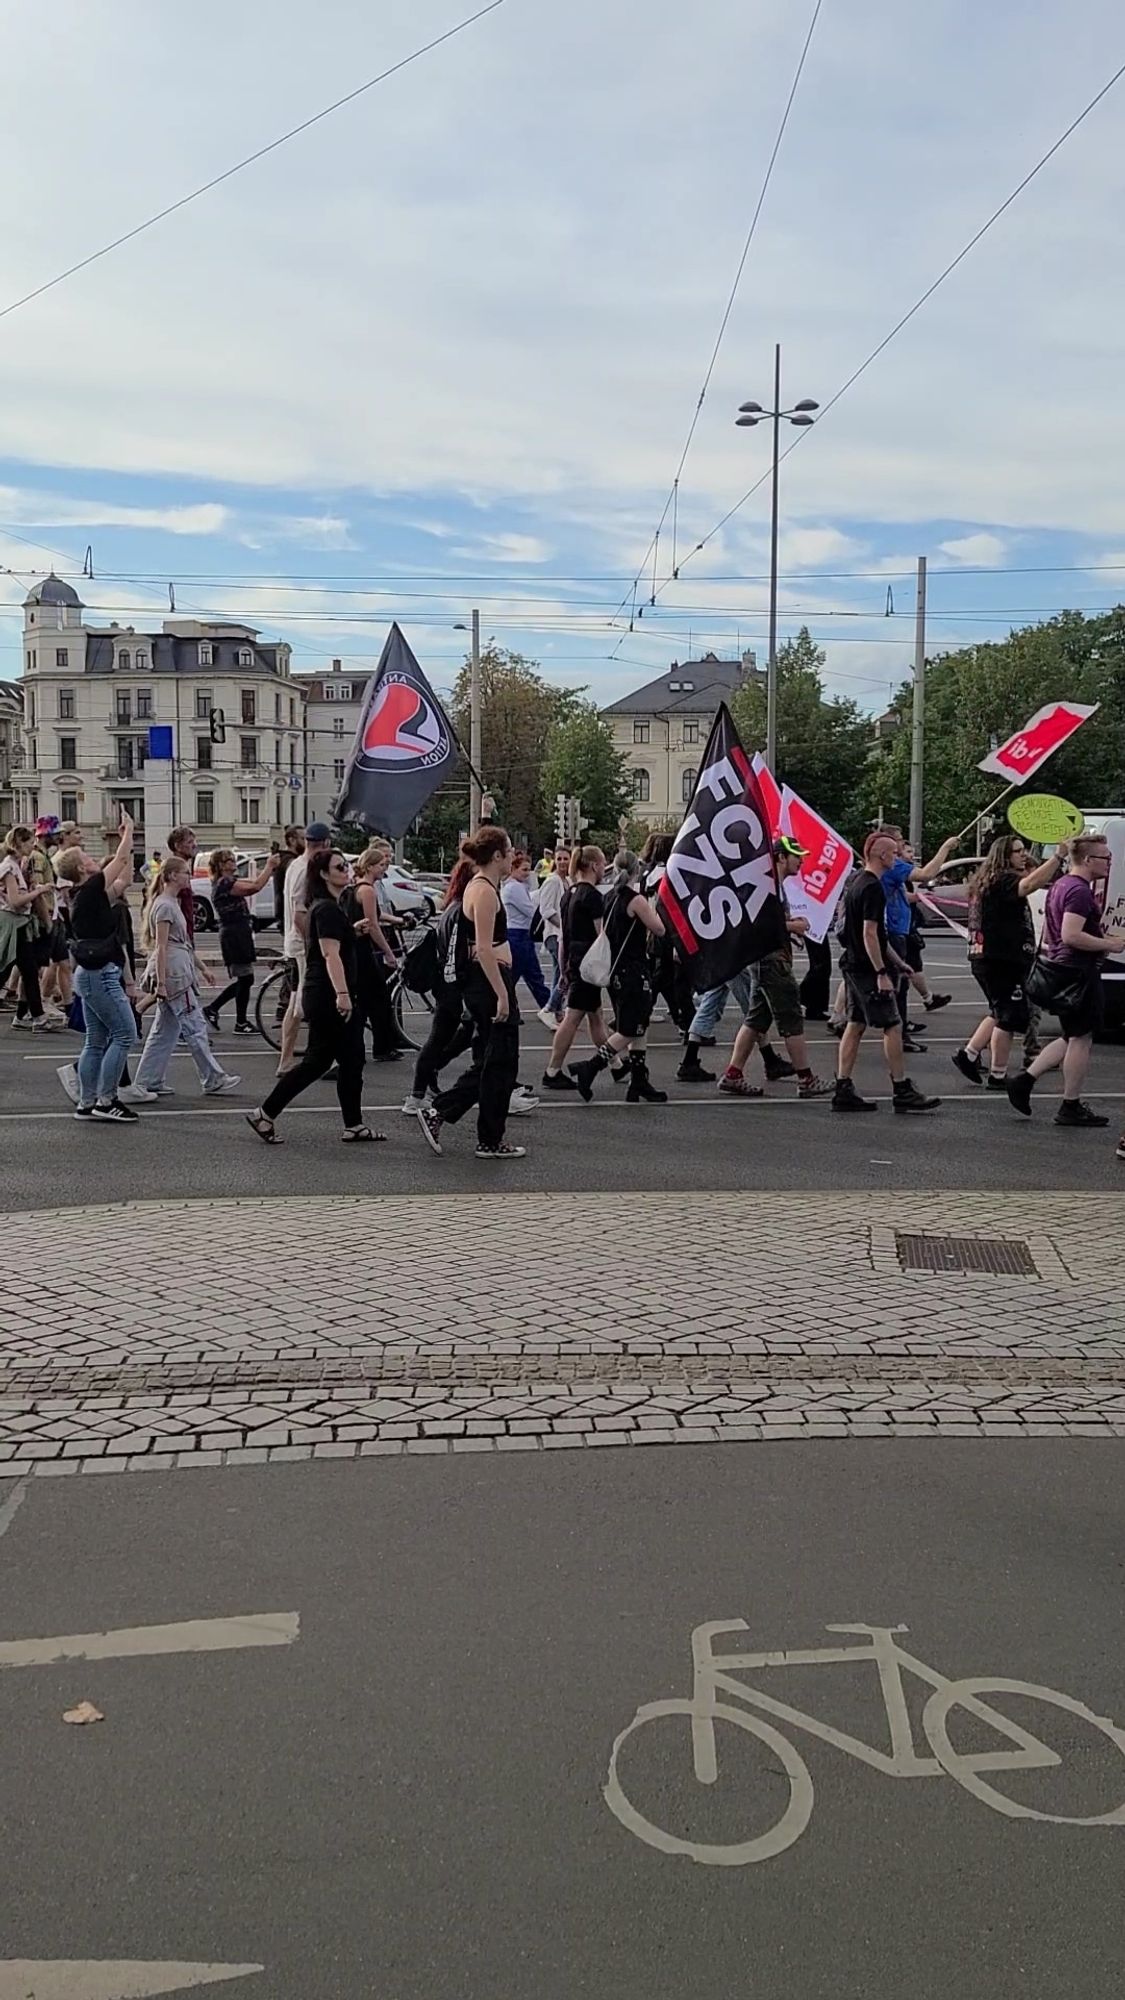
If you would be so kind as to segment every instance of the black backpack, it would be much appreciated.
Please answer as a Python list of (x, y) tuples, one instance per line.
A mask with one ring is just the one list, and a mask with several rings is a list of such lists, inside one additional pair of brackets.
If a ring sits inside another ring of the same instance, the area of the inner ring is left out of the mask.
[(402, 966), (402, 982), (412, 991), (433, 997), (463, 989), (468, 977), (470, 961), (468, 946), (460, 920), (462, 913), (462, 904), (458, 899), (416, 930), (406, 951)]

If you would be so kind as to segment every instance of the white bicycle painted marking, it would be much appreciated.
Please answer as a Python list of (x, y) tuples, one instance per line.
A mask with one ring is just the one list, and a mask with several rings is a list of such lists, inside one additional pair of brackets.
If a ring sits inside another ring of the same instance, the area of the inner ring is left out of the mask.
[[(604, 1798), (624, 1827), (654, 1848), (708, 1865), (741, 1866), (769, 1859), (791, 1846), (807, 1828), (815, 1800), (811, 1774), (796, 1746), (757, 1710), (803, 1730), (894, 1779), (951, 1777), (982, 1803), (1007, 1816), (1067, 1825), (1104, 1826), (1125, 1824), (1125, 1802), (1105, 1813), (1086, 1817), (1045, 1812), (1002, 1794), (981, 1774), (1048, 1769), (1061, 1764), (1060, 1755), (980, 1697), (1006, 1695), (1040, 1700), (1097, 1728), (1125, 1757), (1125, 1732), (1068, 1695), (1020, 1680), (986, 1677), (951, 1680), (906, 1651), (894, 1637), (909, 1628), (846, 1624), (825, 1626), (829, 1633), (859, 1637), (870, 1643), (807, 1650), (716, 1654), (712, 1642), (719, 1635), (748, 1632), (746, 1620), (704, 1622), (692, 1631), (693, 1695), (645, 1703), (613, 1743)], [(618, 1770), (621, 1748), (643, 1726), (668, 1716), (690, 1719), (695, 1779), (712, 1786), (719, 1776), (715, 1722), (724, 1720), (759, 1740), (777, 1759), (789, 1783), (789, 1802), (776, 1824), (751, 1839), (721, 1845), (686, 1840), (649, 1821), (625, 1796)], [(752, 1669), (864, 1663), (875, 1665), (889, 1729), (890, 1754), (732, 1676)], [(962, 1753), (950, 1741), (948, 1718), (955, 1708), (982, 1722), (1015, 1747)], [(918, 1755), (902, 1683), (904, 1670), (932, 1687), (921, 1722), (933, 1755)], [(720, 1694), (734, 1698), (741, 1707), (719, 1699)]]

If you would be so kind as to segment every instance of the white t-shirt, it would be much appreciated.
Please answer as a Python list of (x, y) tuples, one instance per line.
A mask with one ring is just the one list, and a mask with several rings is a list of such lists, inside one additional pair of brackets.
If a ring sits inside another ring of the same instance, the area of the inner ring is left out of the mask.
[[(10, 899), (13, 894), (22, 894), (29, 886), (19, 861), (13, 854), (0, 857), (0, 904), (9, 909), (13, 907)], [(26, 909), (31, 906), (24, 904), (20, 908)]]
[(568, 882), (554, 869), (545, 879), (539, 893), (538, 910), (542, 920), (545, 935), (561, 936), (561, 906)]
[(283, 908), (284, 926), (283, 953), (288, 958), (303, 958), (306, 948), (306, 940), (297, 928), (295, 919), (297, 910), (303, 907), (306, 887), (308, 864), (308, 854), (301, 854), (291, 864), (285, 874), (283, 885)]
[(812, 907), (801, 876), (785, 876), (782, 886), (784, 896), (791, 917), (812, 921)]

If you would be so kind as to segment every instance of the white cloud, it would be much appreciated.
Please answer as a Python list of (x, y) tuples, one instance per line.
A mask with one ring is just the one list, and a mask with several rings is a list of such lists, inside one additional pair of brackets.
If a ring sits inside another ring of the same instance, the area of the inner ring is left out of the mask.
[(541, 539), (531, 535), (512, 532), (478, 537), (473, 543), (452, 548), (449, 553), (454, 558), (471, 560), (482, 559), (492, 562), (506, 561), (511, 563), (538, 564), (546, 562), (552, 554), (550, 545)]
[(864, 544), (837, 529), (829, 527), (791, 528), (779, 533), (779, 562), (782, 569), (797, 571), (857, 560), (864, 552)]
[(944, 541), (939, 545), (941, 552), (949, 556), (956, 562), (975, 567), (998, 567), (1008, 552), (1008, 542), (991, 532), (979, 532), (963, 537)]
[(218, 502), (166, 507), (147, 507), (3, 487), (0, 491), (0, 511), (8, 523), (53, 528), (77, 527), (91, 529), (101, 526), (160, 530), (174, 535), (207, 537), (223, 534), (229, 522), (229, 510)]
[(340, 517), (326, 514), (318, 516), (270, 516), (238, 530), (235, 538), (244, 546), (257, 550), (280, 544), (295, 544), (314, 552), (354, 551), (358, 545), (352, 537), (349, 521)]

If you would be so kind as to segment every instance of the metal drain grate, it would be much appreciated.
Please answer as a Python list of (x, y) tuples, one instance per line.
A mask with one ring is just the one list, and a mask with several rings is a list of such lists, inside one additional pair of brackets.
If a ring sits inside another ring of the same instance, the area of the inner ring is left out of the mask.
[(905, 1271), (955, 1272), (960, 1273), (979, 1272), (1002, 1276), (1037, 1277), (1038, 1273), (1028, 1245), (1023, 1241), (1008, 1239), (975, 1238), (903, 1233), (895, 1231), (895, 1244), (900, 1266)]

